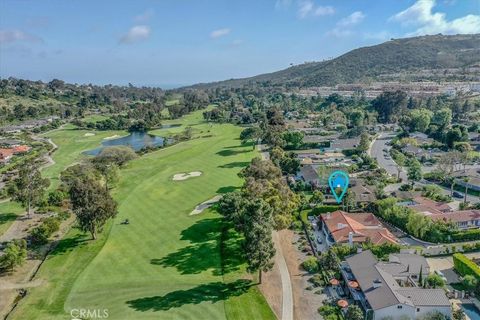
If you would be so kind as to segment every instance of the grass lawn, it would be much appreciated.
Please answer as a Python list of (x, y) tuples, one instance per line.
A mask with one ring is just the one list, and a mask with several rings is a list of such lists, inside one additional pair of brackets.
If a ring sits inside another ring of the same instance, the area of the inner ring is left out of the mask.
[(2, 235), (10, 226), (15, 220), (17, 216), (26, 211), (18, 204), (19, 203), (7, 201), (9, 202), (4, 202), (0, 203), (0, 235)]
[[(233, 190), (243, 183), (236, 173), (255, 155), (250, 146), (241, 146), (238, 138), (241, 128), (230, 125), (213, 125), (201, 123), (201, 111), (172, 122), (195, 127), (195, 139), (151, 153), (131, 162), (121, 173), (121, 179), (113, 194), (119, 203), (119, 215), (96, 242), (87, 241), (74, 230), (69, 233), (56, 251), (43, 265), (37, 277), (45, 280), (45, 285), (31, 289), (26, 298), (21, 301), (12, 318), (17, 319), (66, 319), (71, 308), (108, 309), (111, 319), (273, 319), (274, 315), (258, 290), (252, 283), (239, 254), (241, 239), (225, 225), (219, 215), (214, 210), (208, 210), (199, 215), (189, 216), (190, 211), (198, 204), (219, 193)], [(202, 176), (182, 181), (172, 181), (172, 176), (178, 172), (202, 171)], [(129, 225), (119, 224), (125, 217), (131, 221)], [(65, 142), (68, 149), (71, 144)]]
[[(126, 131), (105, 131), (77, 130), (72, 126), (68, 126), (63, 129), (55, 130), (48, 132), (42, 136), (50, 138), (59, 148), (53, 153), (52, 157), (55, 162), (55, 164), (44, 169), (42, 171), (43, 176), (51, 179), (50, 189), (54, 189), (58, 186), (60, 173), (67, 167), (85, 157), (87, 157), (81, 153), (87, 150), (93, 149), (100, 146), (103, 138), (115, 135), (126, 135)], [(94, 136), (84, 136), (88, 133), (94, 133)]]

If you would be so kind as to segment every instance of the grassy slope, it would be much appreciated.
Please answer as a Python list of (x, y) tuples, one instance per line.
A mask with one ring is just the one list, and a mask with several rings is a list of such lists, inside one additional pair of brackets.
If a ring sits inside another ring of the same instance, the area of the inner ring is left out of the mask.
[[(238, 256), (240, 239), (230, 234), (223, 250), (220, 245), (223, 226), (218, 214), (209, 210), (198, 216), (188, 216), (189, 212), (199, 203), (208, 199), (218, 192), (230, 191), (242, 182), (235, 174), (254, 156), (251, 147), (241, 147), (237, 138), (241, 129), (230, 125), (214, 125), (208, 133), (210, 125), (198, 124), (194, 126), (197, 136), (214, 135), (196, 139), (146, 155), (131, 163), (122, 173), (122, 178), (114, 194), (119, 203), (119, 215), (115, 220), (104, 246), (94, 259), (95, 252), (101, 249), (105, 233), (97, 242), (82, 242), (80, 247), (75, 245), (80, 239), (73, 230), (62, 243), (71, 252), (52, 255), (41, 269), (38, 277), (47, 280), (46, 285), (32, 289), (28, 296), (20, 304), (13, 319), (63, 319), (71, 308), (108, 308), (112, 319), (160, 318), (164, 319), (183, 318), (233, 319), (252, 318), (272, 319), (274, 315), (257, 289), (240, 279), (246, 273)], [(184, 181), (175, 182), (170, 179), (174, 173), (202, 170), (203, 176)], [(182, 120), (183, 124), (200, 123), (201, 111)], [(132, 223), (127, 226), (118, 224), (124, 218), (129, 218)], [(226, 258), (222, 266), (221, 251)]]
[(15, 220), (17, 216), (26, 211), (18, 204), (19, 203), (7, 201), (9, 202), (4, 202), (0, 203), (0, 235), (4, 233)]

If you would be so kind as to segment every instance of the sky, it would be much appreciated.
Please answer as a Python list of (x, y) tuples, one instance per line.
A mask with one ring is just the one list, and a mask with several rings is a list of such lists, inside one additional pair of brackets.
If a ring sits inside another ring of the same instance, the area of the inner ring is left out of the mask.
[(244, 77), (275, 71), (308, 61), (318, 61), (338, 56), (354, 48), (376, 44), (395, 38), (432, 34), (480, 33), (480, 0), (205, 0), (41, 0), (0, 0), (0, 78), (12, 77), (46, 81), (56, 78), (73, 83), (81, 83), (158, 86), (166, 88), (197, 83)]

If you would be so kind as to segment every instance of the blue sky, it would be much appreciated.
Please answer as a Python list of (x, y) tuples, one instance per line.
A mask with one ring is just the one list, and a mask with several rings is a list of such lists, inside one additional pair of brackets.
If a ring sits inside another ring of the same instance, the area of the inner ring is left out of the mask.
[(360, 46), (377, 44), (391, 38), (427, 34), (480, 33), (480, 0), (237, 0), (137, 0), (133, 1), (101, 0), (0, 0), (0, 77), (12, 76), (45, 81), (57, 78), (76, 83), (155, 85), (160, 86), (180, 85), (242, 77), (279, 70), (294, 64), (334, 57)]

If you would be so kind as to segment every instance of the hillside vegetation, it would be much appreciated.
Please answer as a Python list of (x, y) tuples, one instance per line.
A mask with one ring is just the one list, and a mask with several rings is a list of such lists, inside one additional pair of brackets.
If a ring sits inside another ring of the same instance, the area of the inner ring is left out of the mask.
[(451, 36), (437, 35), (398, 39), (394, 39), (378, 45), (367, 47), (358, 48), (329, 61), (307, 63), (291, 67), (277, 72), (241, 79), (234, 79), (212, 83), (195, 85), (196, 88), (237, 87), (249, 84), (304, 87), (313, 86), (331, 86), (343, 83), (354, 83), (375, 80), (397, 80), (401, 79), (418, 80), (447, 80), (456, 81), (479, 80), (480, 64), (480, 34), (473, 35), (457, 35)]

